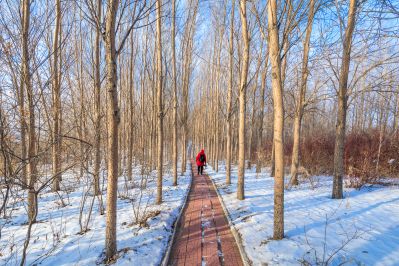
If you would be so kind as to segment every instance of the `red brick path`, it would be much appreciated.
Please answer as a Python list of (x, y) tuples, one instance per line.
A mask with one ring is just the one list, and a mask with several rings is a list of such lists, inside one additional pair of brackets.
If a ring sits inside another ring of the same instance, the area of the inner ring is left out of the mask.
[(198, 176), (195, 162), (192, 162), (193, 172), (194, 174), (191, 189), (189, 193), (185, 209), (182, 214), (176, 234), (176, 237), (172, 247), (171, 256), (168, 265), (185, 265), (189, 266), (198, 265), (224, 265), (228, 266), (243, 265), (241, 257), (233, 236), (231, 232), (220, 202), (210, 179), (208, 175)]

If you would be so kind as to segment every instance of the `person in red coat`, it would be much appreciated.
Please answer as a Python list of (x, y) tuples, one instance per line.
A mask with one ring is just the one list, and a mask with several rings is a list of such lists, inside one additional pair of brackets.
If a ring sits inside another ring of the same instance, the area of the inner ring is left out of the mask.
[(196, 158), (196, 162), (198, 169), (198, 175), (200, 174), (202, 175), (203, 173), (203, 169), (205, 164), (206, 166), (206, 156), (204, 151), (203, 149), (197, 154)]

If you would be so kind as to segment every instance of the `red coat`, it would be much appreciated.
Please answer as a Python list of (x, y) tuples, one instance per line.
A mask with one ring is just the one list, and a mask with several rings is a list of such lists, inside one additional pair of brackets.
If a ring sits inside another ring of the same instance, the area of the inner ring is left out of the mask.
[[(206, 156), (204, 150), (202, 150), (197, 154), (196, 158), (196, 162), (197, 166), (204, 166), (206, 163)], [(203, 155), (204, 155), (204, 162), (201, 162), (200, 160), (200, 156)]]

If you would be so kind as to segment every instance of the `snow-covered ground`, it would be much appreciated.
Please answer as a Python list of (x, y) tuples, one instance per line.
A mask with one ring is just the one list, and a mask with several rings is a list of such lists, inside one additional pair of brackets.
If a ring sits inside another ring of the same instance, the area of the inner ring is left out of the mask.
[(345, 200), (331, 200), (332, 177), (314, 177), (315, 185), (314, 190), (309, 182), (303, 183), (299, 187), (285, 191), (285, 239), (278, 241), (271, 240), (273, 233), (273, 180), (265, 168), (257, 178), (254, 168), (245, 172), (245, 201), (236, 200), (237, 169), (233, 167), (232, 180), (232, 185), (225, 186), (225, 172), (223, 167), (217, 174), (209, 166), (207, 171), (216, 184), (231, 217), (232, 221), (242, 238), (245, 251), (254, 265), (358, 265), (399, 265), (399, 186), (386, 186), (368, 187), (358, 190), (345, 188)]
[[(78, 185), (76, 178), (79, 173), (67, 172), (63, 178), (62, 184), (69, 192), (54, 193), (47, 191), (40, 196), (39, 207), (38, 223), (34, 225), (27, 255), (27, 265), (39, 264), (44, 265), (94, 265), (102, 263), (105, 240), (105, 215), (100, 215), (98, 198), (95, 198), (91, 219), (88, 225), (89, 230), (85, 234), (80, 234), (79, 215), (84, 195), (87, 195), (82, 218), (83, 224), (87, 220), (90, 206), (93, 198), (91, 194), (86, 193), (91, 185), (83, 179)], [(191, 169), (188, 162), (186, 174), (178, 177), (179, 186), (173, 187), (170, 169), (166, 169), (163, 185), (163, 202), (160, 206), (154, 204), (156, 193), (156, 171), (145, 175), (143, 180), (147, 178), (147, 187), (142, 194), (139, 188), (141, 182), (140, 167), (134, 168), (135, 186), (130, 182), (126, 182), (123, 176), (119, 178), (117, 224), (117, 245), (120, 256), (115, 265), (159, 265), (166, 250), (170, 237), (173, 232), (172, 227), (178, 215), (189, 187), (191, 179)], [(13, 210), (11, 218), (5, 219), (0, 219), (0, 265), (19, 265), (27, 229), (26, 203), (20, 202), (11, 202)], [(136, 218), (143, 221), (141, 226), (135, 224)], [(105, 206), (106, 200), (106, 188), (105, 185), (103, 198)], [(62, 207), (62, 200), (66, 206)], [(21, 195), (22, 199), (27, 195)]]

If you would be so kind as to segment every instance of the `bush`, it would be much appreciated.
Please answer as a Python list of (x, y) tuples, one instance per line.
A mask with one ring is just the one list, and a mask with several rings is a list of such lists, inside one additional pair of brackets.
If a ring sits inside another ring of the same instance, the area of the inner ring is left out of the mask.
[[(364, 183), (375, 183), (379, 177), (399, 177), (399, 132), (395, 134), (387, 134), (382, 138), (380, 155), (378, 158), (378, 153), (380, 142), (380, 134), (379, 130), (371, 130), (369, 131), (354, 131), (349, 133), (346, 138), (344, 163), (345, 167), (345, 172), (350, 179), (350, 186), (357, 187)], [(311, 175), (321, 175), (323, 174), (332, 175), (334, 167), (334, 155), (335, 137), (334, 132), (327, 132), (319, 131), (309, 135), (303, 136), (300, 149), (301, 157), (301, 165), (307, 169)], [(285, 139), (284, 147), (286, 168), (291, 165), (292, 142), (292, 135)], [(265, 160), (270, 166), (271, 158), (272, 139), (269, 139), (264, 141), (263, 150)], [(377, 161), (379, 166), (377, 167)]]
[(381, 139), (381, 150), (378, 156), (378, 152), (380, 144), (380, 132), (377, 130), (366, 132), (352, 132), (347, 136), (345, 148), (345, 162), (346, 170), (348, 174), (364, 178), (364, 179), (369, 180), (385, 176), (390, 176), (395, 177), (399, 176), (399, 166), (397, 163), (399, 159), (399, 140), (398, 135), (389, 135), (385, 134), (385, 137)]

